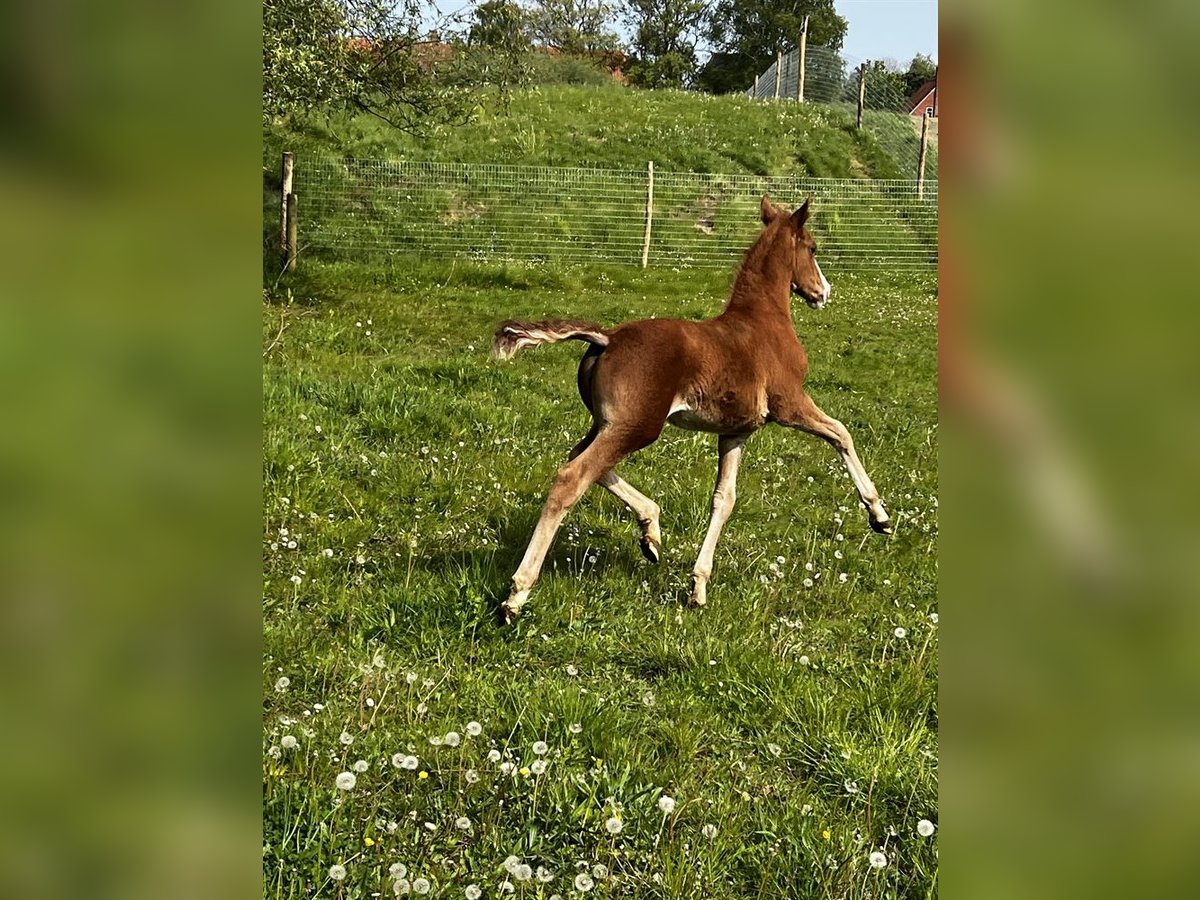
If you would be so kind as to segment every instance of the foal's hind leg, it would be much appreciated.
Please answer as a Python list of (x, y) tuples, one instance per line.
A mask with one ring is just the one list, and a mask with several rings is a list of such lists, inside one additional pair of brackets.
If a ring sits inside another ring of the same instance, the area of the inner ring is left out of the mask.
[(519, 614), (539, 576), (546, 554), (566, 514), (590, 486), (597, 481), (624, 456), (635, 448), (616, 432), (606, 429), (585, 438), (583, 449), (558, 471), (535, 530), (521, 563), (513, 577), (511, 591), (501, 608), (505, 621), (510, 623)]
[[(625, 504), (635, 514), (641, 533), (640, 545), (643, 555), (651, 562), (657, 564), (660, 560), (662, 544), (660, 525), (660, 507), (610, 469), (597, 482)], [(581, 360), (577, 378), (580, 395), (588, 409), (594, 414), (592, 390), (595, 367), (603, 352), (602, 348), (592, 347)], [(599, 426), (593, 423), (592, 431), (571, 451), (569, 459), (573, 459), (587, 447), (596, 436)]]
[(840, 454), (867, 512), (871, 528), (880, 534), (892, 534), (892, 528), (888, 514), (876, 489), (857, 454), (850, 434), (843, 424), (821, 411), (806, 393), (801, 393), (798, 400), (775, 413), (775, 419), (785, 426), (794, 427), (819, 437), (831, 444)]
[(662, 542), (660, 526), (660, 507), (652, 500), (644, 495), (610, 469), (599, 480), (599, 484), (623, 502), (636, 516), (641, 532), (640, 546), (643, 554), (650, 562), (656, 563), (660, 561)]

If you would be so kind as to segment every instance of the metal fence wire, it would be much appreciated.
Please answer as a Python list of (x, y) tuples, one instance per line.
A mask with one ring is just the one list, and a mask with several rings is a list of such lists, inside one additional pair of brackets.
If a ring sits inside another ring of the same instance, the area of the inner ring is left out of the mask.
[[(648, 172), (640, 171), (417, 162), (305, 156), (296, 160), (296, 192), (301, 200), (302, 242), (308, 254), (357, 257), (366, 254), (411, 254), (484, 260), (567, 261), (641, 264), (646, 223)], [(824, 260), (847, 267), (927, 269), (937, 266), (937, 184), (928, 182), (920, 199), (914, 182), (906, 180), (824, 179), (655, 171), (648, 262), (652, 266), (695, 267), (733, 265), (760, 232), (759, 199), (767, 192), (777, 204), (794, 208), (807, 197), (813, 197), (811, 229)]]
[[(882, 77), (866, 63), (868, 69), (864, 84), (864, 108), (863, 129), (872, 136), (895, 162), (900, 171), (915, 178), (919, 155), (921, 117), (909, 115), (909, 98), (892, 80)], [(850, 121), (855, 121), (859, 86), (859, 68), (865, 61), (847, 57), (829, 47), (809, 45), (805, 52), (803, 98), (805, 103), (814, 103), (838, 110)], [(780, 54), (745, 93), (750, 99), (764, 101), (796, 102), (799, 94), (800, 50), (794, 48)], [(938, 174), (937, 145), (937, 119), (933, 117), (927, 125), (931, 132), (924, 175), (926, 182), (936, 181)]]

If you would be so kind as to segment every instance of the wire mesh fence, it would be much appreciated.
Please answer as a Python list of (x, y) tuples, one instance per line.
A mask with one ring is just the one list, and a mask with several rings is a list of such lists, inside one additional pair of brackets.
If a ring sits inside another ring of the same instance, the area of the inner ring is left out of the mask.
[[(354, 257), (370, 253), (499, 260), (641, 263), (646, 239), (648, 171), (440, 163), (316, 157), (296, 159), (296, 190), (302, 202), (302, 244), (307, 254)], [(824, 179), (655, 171), (650, 210), (648, 265), (681, 267), (732, 266), (760, 232), (759, 199), (766, 192), (779, 204), (791, 207), (813, 197), (812, 229), (824, 261), (847, 267), (929, 268), (937, 265), (937, 186), (927, 183), (920, 198), (913, 180)]]
[[(865, 66), (863, 127), (895, 161), (900, 172), (915, 179), (919, 160), (922, 116), (909, 114), (909, 96), (891, 73), (887, 72), (882, 63), (871, 63), (846, 57), (829, 47), (807, 46), (804, 55), (803, 101), (836, 108), (853, 122), (856, 118), (859, 89), (860, 66)], [(765, 100), (796, 101), (800, 99), (800, 49), (794, 48), (778, 56), (745, 93), (750, 99)], [(925, 181), (937, 181), (937, 119), (933, 118), (925, 126), (930, 130), (924, 172)]]

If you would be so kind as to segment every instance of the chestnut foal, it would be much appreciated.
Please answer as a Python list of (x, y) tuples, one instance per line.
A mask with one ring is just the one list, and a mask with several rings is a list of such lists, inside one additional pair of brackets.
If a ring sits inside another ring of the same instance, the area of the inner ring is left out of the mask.
[(658, 506), (614, 473), (620, 459), (656, 441), (667, 422), (682, 428), (718, 433), (719, 464), (709, 527), (693, 572), (691, 604), (704, 606), (717, 540), (734, 506), (736, 477), (743, 445), (750, 435), (771, 421), (813, 434), (830, 443), (842, 456), (875, 532), (891, 533), (889, 517), (844, 425), (821, 411), (803, 389), (809, 360), (792, 326), (790, 296), (795, 292), (816, 310), (826, 305), (831, 289), (816, 260), (816, 244), (805, 227), (809, 214), (809, 200), (793, 213), (777, 209), (765, 194), (760, 205), (764, 231), (746, 254), (722, 314), (706, 321), (655, 319), (629, 322), (610, 329), (582, 321), (503, 322), (495, 333), (493, 352), (498, 359), (510, 359), (524, 348), (571, 339), (589, 343), (578, 372), (579, 392), (594, 421), (558, 472), (522, 562), (513, 577), (511, 591), (501, 608), (506, 622), (512, 622), (528, 599), (551, 543), (569, 509), (596, 482), (623, 501), (638, 518), (643, 554), (656, 563), (662, 550)]

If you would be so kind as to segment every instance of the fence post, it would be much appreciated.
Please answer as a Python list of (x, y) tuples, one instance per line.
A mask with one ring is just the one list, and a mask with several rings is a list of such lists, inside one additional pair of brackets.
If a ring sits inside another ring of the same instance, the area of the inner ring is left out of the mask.
[(857, 106), (856, 128), (861, 129), (862, 126), (865, 100), (865, 88), (867, 67), (867, 63), (865, 60), (861, 65), (859, 71), (859, 80)]
[(287, 220), (286, 231), (285, 264), (287, 271), (291, 272), (296, 270), (298, 225), (297, 202), (297, 195), (293, 192), (289, 192), (287, 196), (286, 205)]
[(804, 102), (805, 67), (806, 59), (806, 47), (808, 27), (808, 16), (806, 15), (803, 21), (800, 37), (799, 46), (797, 97), (798, 102)]
[(930, 117), (929, 115), (922, 115), (922, 126), (918, 161), (917, 182), (917, 196), (918, 200), (923, 200), (926, 161), (928, 140), (928, 128)]
[(648, 161), (647, 170), (647, 194), (644, 235), (641, 264), (642, 269), (647, 269), (650, 246), (653, 211), (654, 167), (653, 161)]
[(279, 244), (280, 252), (286, 254), (287, 242), (287, 223), (288, 219), (287, 198), (292, 191), (293, 183), (293, 171), (294, 165), (292, 152), (283, 152), (282, 157), (281, 190), (280, 195), (280, 223)]
[(752, 95), (752, 99), (757, 99), (758, 92), (759, 86), (759, 78), (760, 76), (756, 74), (755, 76)]
[(781, 50), (777, 55), (775, 70), (774, 93), (774, 99), (778, 100), (780, 96), (781, 79), (783, 63), (783, 54)]

